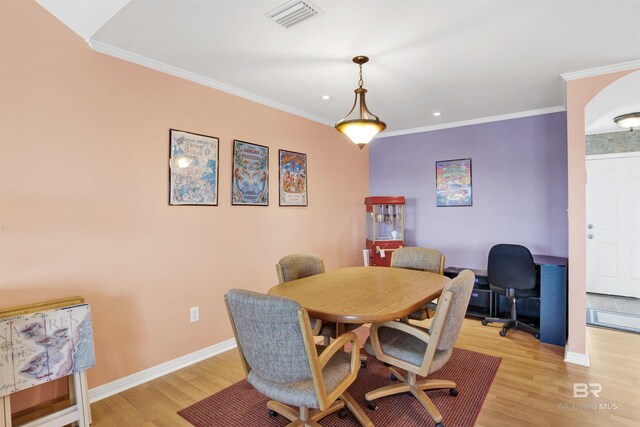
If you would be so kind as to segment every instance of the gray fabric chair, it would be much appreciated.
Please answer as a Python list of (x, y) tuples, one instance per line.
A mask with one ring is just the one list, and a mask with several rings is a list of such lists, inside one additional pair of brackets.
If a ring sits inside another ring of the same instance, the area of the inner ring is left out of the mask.
[[(318, 254), (294, 254), (283, 257), (276, 266), (279, 284), (286, 283), (295, 280), (323, 273), (325, 272), (324, 264), (322, 259)], [(314, 335), (323, 336), (324, 340), (324, 345), (328, 345), (331, 338), (335, 338), (337, 334), (337, 325), (334, 323), (323, 322), (322, 320), (311, 318), (311, 327)], [(349, 324), (344, 326), (346, 330), (353, 330), (361, 325), (356, 325)]]
[[(293, 254), (284, 257), (276, 264), (276, 268), (278, 277), (278, 283), (281, 284), (295, 280), (319, 274), (326, 272), (322, 258), (318, 255), (314, 254)], [(336, 331), (335, 325), (329, 324), (324, 324), (322, 320), (310, 318), (313, 335), (319, 335), (324, 337), (324, 345), (328, 345), (331, 337), (335, 337)]]
[[(417, 247), (402, 247), (393, 252), (390, 266), (394, 268), (401, 268), (425, 271), (437, 273), (442, 275), (444, 272), (444, 265), (445, 257), (439, 250)], [(428, 306), (426, 305), (407, 316), (411, 319), (418, 320), (423, 320), (429, 318)]]
[[(341, 335), (328, 347), (316, 346), (311, 331), (308, 314), (297, 302), (284, 298), (260, 294), (243, 290), (230, 290), (225, 296), (225, 300), (241, 358), (249, 382), (261, 393), (271, 399), (267, 404), (271, 416), (281, 414), (291, 421), (290, 426), (319, 426), (317, 421), (334, 412), (341, 410), (341, 416), (346, 414), (345, 405), (364, 426), (373, 426), (362, 410), (345, 389), (355, 381), (359, 364), (359, 343), (356, 335), (351, 332)], [(352, 343), (351, 354), (343, 352), (346, 343)], [(287, 405), (299, 406), (299, 412)]]
[[(475, 277), (473, 271), (465, 270), (446, 285), (439, 299), (435, 315), (429, 330), (413, 325), (397, 321), (387, 322), (372, 325), (370, 337), (365, 344), (365, 349), (381, 361), (390, 365), (389, 369), (392, 374), (392, 379), (397, 379), (402, 382), (368, 392), (365, 396), (371, 410), (376, 408), (375, 400), (382, 397), (408, 392), (415, 396), (426, 409), (438, 426), (443, 427), (443, 417), (423, 390), (449, 389), (451, 396), (458, 395), (455, 382), (442, 380), (426, 380), (418, 382), (416, 376), (426, 376), (438, 370), (446, 364), (450, 357), (459, 334), (474, 285)], [(406, 370), (406, 376), (397, 369)]]
[(323, 273), (325, 272), (324, 264), (322, 259), (319, 255), (313, 254), (294, 254), (283, 257), (276, 266), (279, 284), (285, 283), (290, 281)]

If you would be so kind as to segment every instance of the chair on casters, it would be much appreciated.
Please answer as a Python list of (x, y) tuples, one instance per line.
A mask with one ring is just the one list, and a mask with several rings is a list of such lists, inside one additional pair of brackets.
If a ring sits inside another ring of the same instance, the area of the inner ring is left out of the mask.
[[(276, 265), (279, 284), (323, 273), (325, 272), (324, 264), (322, 259), (319, 255), (313, 254), (294, 254), (283, 257)], [(311, 327), (314, 335), (319, 335), (324, 337), (324, 345), (328, 345), (331, 338), (336, 336), (336, 332), (335, 325), (329, 324), (323, 324), (323, 320), (311, 318)]]
[(284, 283), (302, 278), (324, 273), (325, 269), (323, 261), (319, 255), (313, 254), (294, 254), (283, 257), (276, 266), (279, 284)]
[[(258, 391), (272, 400), (266, 404), (271, 416), (283, 415), (292, 422), (287, 426), (308, 427), (319, 427), (318, 421), (337, 410), (341, 419), (348, 415), (346, 408), (350, 410), (362, 426), (374, 427), (362, 409), (345, 390), (356, 380), (359, 362), (359, 347), (357, 335), (350, 331), (336, 338), (332, 344), (326, 347), (315, 345), (307, 312), (296, 302), (289, 299), (242, 290), (232, 289), (224, 297), (242, 363), (249, 383)], [(344, 345), (351, 342), (351, 353), (345, 353)], [(298, 411), (288, 405), (299, 407)]]
[(493, 322), (505, 323), (499, 334), (504, 337), (509, 329), (518, 328), (533, 334), (539, 340), (539, 330), (519, 320), (517, 314), (517, 300), (523, 298), (539, 298), (540, 292), (536, 285), (537, 280), (535, 264), (531, 252), (524, 246), (509, 244), (500, 244), (492, 247), (489, 253), (488, 262), (488, 279), (491, 291), (500, 295), (504, 295), (511, 300), (511, 317), (507, 319), (488, 317), (482, 320), (483, 325)]
[[(455, 397), (458, 393), (455, 382), (444, 380), (417, 380), (417, 375), (426, 376), (440, 369), (448, 362), (462, 325), (475, 281), (474, 273), (469, 270), (464, 270), (446, 285), (438, 301), (436, 312), (429, 331), (416, 325), (395, 321), (373, 324), (371, 328), (371, 334), (365, 345), (366, 351), (374, 353), (378, 360), (393, 366), (389, 367), (392, 380), (399, 380), (403, 383), (388, 386), (366, 393), (365, 398), (370, 409), (376, 409), (377, 405), (374, 399), (409, 392), (424, 406), (438, 427), (443, 427), (443, 417), (437, 408), (423, 390), (449, 389), (450, 395)], [(406, 376), (398, 370), (406, 370)]]
[[(319, 274), (324, 273), (325, 269), (323, 261), (319, 255), (302, 253), (300, 254), (294, 254), (283, 257), (276, 266), (279, 284), (281, 284)], [(322, 336), (324, 345), (329, 345), (331, 338), (335, 338), (338, 333), (338, 326), (336, 323), (324, 322), (319, 319), (311, 318), (310, 320), (313, 335)], [(358, 328), (361, 324), (344, 324), (344, 330), (349, 331)], [(362, 355), (361, 360), (363, 369), (366, 365), (366, 355)]]
[[(432, 272), (440, 274), (444, 274), (444, 267), (445, 257), (439, 250), (417, 247), (402, 247), (394, 251), (392, 255), (390, 266), (394, 268), (401, 268), (425, 271)], [(428, 304), (411, 313), (408, 317), (409, 319), (422, 320), (429, 318)]]

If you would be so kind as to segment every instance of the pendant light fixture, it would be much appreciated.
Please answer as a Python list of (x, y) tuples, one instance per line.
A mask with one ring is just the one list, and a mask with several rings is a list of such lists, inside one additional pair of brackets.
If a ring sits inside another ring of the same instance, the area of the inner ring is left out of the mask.
[(635, 113), (630, 113), (618, 116), (614, 118), (614, 122), (624, 128), (629, 128), (632, 132), (634, 128), (640, 127), (640, 112), (633, 112)]
[(367, 91), (363, 86), (362, 69), (362, 65), (368, 62), (369, 58), (365, 56), (357, 56), (353, 58), (353, 62), (359, 65), (360, 73), (360, 77), (358, 83), (358, 88), (354, 90), (355, 94), (355, 100), (352, 108), (346, 117), (336, 123), (335, 128), (349, 137), (350, 140), (361, 148), (361, 149), (373, 139), (378, 133), (386, 128), (386, 124), (379, 119), (379, 117), (371, 113), (367, 108), (365, 100), (365, 95)]

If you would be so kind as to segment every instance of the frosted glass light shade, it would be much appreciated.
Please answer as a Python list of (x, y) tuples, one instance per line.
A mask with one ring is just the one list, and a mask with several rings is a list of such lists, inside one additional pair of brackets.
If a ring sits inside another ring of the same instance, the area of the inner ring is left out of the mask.
[(360, 147), (361, 149), (373, 139), (378, 133), (386, 128), (386, 124), (368, 110), (365, 99), (366, 89), (360, 87), (355, 90), (355, 100), (351, 110), (346, 117), (336, 123), (335, 128), (349, 137), (351, 141)]
[(360, 121), (354, 120), (355, 121), (345, 122), (336, 126), (337, 130), (347, 135), (351, 141), (362, 148), (367, 144), (381, 131), (385, 128), (384, 123), (377, 121), (368, 121), (364, 120)]
[(614, 122), (620, 126), (624, 128), (629, 128), (631, 129), (640, 127), (640, 112), (631, 113), (622, 115), (614, 118)]

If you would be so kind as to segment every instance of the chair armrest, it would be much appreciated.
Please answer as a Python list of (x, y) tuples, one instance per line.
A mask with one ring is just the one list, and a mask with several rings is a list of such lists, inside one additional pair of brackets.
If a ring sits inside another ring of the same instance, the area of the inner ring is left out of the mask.
[(392, 321), (372, 325), (370, 337), (372, 346), (377, 359), (381, 361), (411, 372), (418, 373), (424, 376), (428, 370), (428, 365), (430, 362), (425, 359), (419, 366), (405, 361), (384, 352), (379, 340), (378, 331), (379, 327), (386, 327), (400, 331), (411, 335), (426, 343), (428, 345), (431, 339), (431, 335), (426, 331), (410, 324), (397, 321)]
[(379, 346), (378, 332), (378, 328), (385, 327), (398, 330), (411, 335), (419, 339), (427, 344), (429, 344), (431, 336), (428, 332), (421, 328), (417, 326), (402, 322), (396, 321), (389, 321), (387, 322), (372, 324), (371, 330), (371, 334), (372, 342), (375, 338)]
[[(350, 364), (350, 372), (335, 386), (333, 390), (329, 391), (322, 389), (323, 397), (318, 393), (321, 410), (323, 406), (328, 407), (329, 403), (334, 401), (355, 381), (360, 364), (360, 352), (358, 338), (356, 334), (352, 332), (346, 332), (335, 339), (318, 357), (320, 368), (321, 371), (328, 362), (338, 351), (343, 351), (344, 344), (351, 343), (352, 345)], [(316, 385), (316, 391), (319, 391)]]
[(319, 363), (321, 368), (323, 368), (338, 350), (339, 352), (348, 342), (352, 343), (352, 359), (356, 352), (356, 358), (360, 359), (359, 358), (359, 347), (358, 338), (356, 334), (352, 332), (346, 332), (338, 337), (328, 346), (325, 349), (318, 357)]

